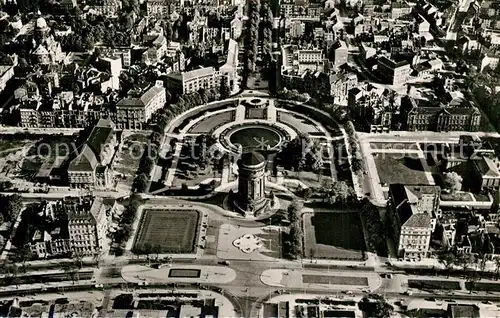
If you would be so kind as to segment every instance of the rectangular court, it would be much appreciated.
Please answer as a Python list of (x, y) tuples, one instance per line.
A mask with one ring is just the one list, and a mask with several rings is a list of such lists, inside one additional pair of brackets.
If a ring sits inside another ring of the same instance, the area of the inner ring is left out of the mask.
[(135, 238), (134, 249), (139, 250), (144, 249), (144, 246), (148, 244), (153, 247), (158, 245), (163, 253), (194, 253), (196, 244), (198, 238), (200, 218), (200, 212), (195, 210), (180, 210), (158, 209), (159, 210), (145, 209), (143, 213), (137, 234)]

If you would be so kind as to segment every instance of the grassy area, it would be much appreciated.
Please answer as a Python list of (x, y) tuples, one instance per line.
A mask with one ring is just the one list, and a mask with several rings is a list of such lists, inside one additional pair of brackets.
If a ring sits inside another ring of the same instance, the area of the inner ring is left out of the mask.
[(247, 119), (266, 119), (267, 117), (267, 108), (248, 108), (246, 112), (245, 117)]
[(456, 290), (461, 290), (460, 285), (458, 281), (440, 280), (415, 280), (409, 279), (408, 282), (408, 287), (412, 288), (425, 289), (435, 289)]
[(316, 213), (306, 213), (304, 216), (304, 231), (305, 235), (304, 242), (304, 256), (307, 258), (320, 258), (343, 259), (360, 260), (364, 259), (364, 252), (366, 248), (361, 226), (361, 222), (357, 212), (318, 212)]
[(195, 210), (150, 210), (148, 209), (143, 212), (139, 230), (135, 239), (134, 249), (141, 249), (147, 244), (154, 246), (159, 245), (163, 253), (192, 253), (195, 249), (199, 229), (200, 213)]
[(343, 285), (368, 286), (368, 281), (367, 277), (353, 276), (337, 276), (315, 275), (307, 275), (303, 274), (302, 277), (302, 282), (305, 283), (323, 284), (336, 285)]
[[(479, 282), (478, 282), (474, 282), (473, 290), (483, 291), (492, 292), (500, 292), (500, 283)], [(471, 282), (466, 282), (465, 284), (467, 289), (470, 289), (470, 286)]]
[(379, 177), (381, 183), (389, 185), (395, 183), (418, 184), (429, 184), (425, 174), (425, 169), (420, 158), (412, 156), (405, 156), (402, 154), (385, 154), (374, 155), (374, 159), (377, 169)]
[(201, 270), (195, 269), (170, 269), (169, 271), (169, 275), (167, 276), (174, 278), (199, 278), (201, 273)]
[(442, 193), (441, 196), (441, 200), (446, 201), (472, 201), (472, 197), (470, 193), (468, 192), (456, 192), (452, 194), (448, 194)]
[(233, 121), (235, 117), (235, 110), (230, 110), (232, 111), (228, 111), (212, 115), (202, 120), (189, 130), (190, 133), (194, 133), (205, 134), (210, 132), (214, 129), (220, 126)]
[(472, 194), (476, 200), (477, 201), (490, 201), (490, 199), (487, 195), (483, 194), (478, 194), (474, 193)]

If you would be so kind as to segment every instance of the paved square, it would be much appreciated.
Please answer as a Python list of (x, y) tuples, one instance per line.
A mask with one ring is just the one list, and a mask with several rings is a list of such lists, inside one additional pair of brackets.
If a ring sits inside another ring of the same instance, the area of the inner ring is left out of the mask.
[[(269, 226), (262, 228), (251, 228), (241, 227), (229, 224), (223, 224), (219, 230), (219, 234), (217, 250), (217, 257), (221, 259), (234, 260), (259, 260), (276, 261), (280, 256), (280, 236), (281, 238), (279, 227)], [(233, 243), (246, 235), (256, 236), (261, 244), (261, 246), (250, 251), (243, 251)]]

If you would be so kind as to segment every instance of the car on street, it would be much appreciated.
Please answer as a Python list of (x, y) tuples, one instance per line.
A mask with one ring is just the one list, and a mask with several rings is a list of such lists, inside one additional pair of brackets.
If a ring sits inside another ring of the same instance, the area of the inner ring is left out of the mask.
[(226, 260), (222, 261), (220, 261), (219, 264), (222, 265), (229, 266), (230, 264), (230, 262)]

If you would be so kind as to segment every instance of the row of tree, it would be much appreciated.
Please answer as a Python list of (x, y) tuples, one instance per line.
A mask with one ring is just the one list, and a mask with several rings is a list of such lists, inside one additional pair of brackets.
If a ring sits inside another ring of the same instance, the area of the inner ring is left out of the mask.
[(301, 215), (302, 217), (302, 210), (303, 206), (301, 202), (295, 199), (289, 206), (287, 210), (288, 214), (288, 219), (290, 223), (290, 227), (288, 235), (284, 236), (283, 249), (286, 256), (292, 259), (298, 259), (302, 257), (302, 250), (303, 252), (302, 241), (303, 233)]
[(123, 252), (123, 246), (129, 239), (132, 233), (132, 226), (136, 219), (138, 210), (140, 203), (140, 198), (135, 195), (132, 195), (129, 200), (129, 202), (122, 214), (118, 223), (119, 223), (120, 227), (113, 234), (113, 242), (118, 246), (115, 250), (115, 255), (120, 256)]
[(272, 37), (274, 19), (272, 11), (269, 5), (266, 3), (262, 6), (262, 10), (261, 14), (262, 18), (261, 24), (262, 30), (262, 52), (264, 57), (264, 61), (268, 64), (272, 61), (272, 45), (273, 35)]
[(256, 63), (258, 54), (259, 33), (260, 15), (260, 5), (259, 0), (250, 0), (248, 4), (248, 20), (246, 21), (245, 44), (244, 71), (244, 79), (248, 79), (248, 78), (255, 70)]
[(156, 131), (153, 131), (148, 142), (144, 147), (142, 156), (138, 168), (136, 177), (133, 183), (133, 191), (140, 193), (147, 191), (149, 180), (149, 176), (157, 160), (159, 148), (163, 139), (163, 135)]
[(153, 127), (153, 131), (163, 134), (169, 122), (176, 117), (185, 112), (197, 106), (219, 100), (227, 99), (231, 95), (231, 90), (226, 80), (223, 80), (219, 88), (205, 89), (200, 89), (199, 91), (188, 94), (184, 94), (177, 97), (174, 104), (174, 97), (167, 96), (167, 102), (164, 108), (161, 109), (155, 114), (154, 119), (155, 127)]
[(366, 236), (366, 241), (368, 246), (370, 250), (374, 250), (377, 254), (382, 256), (387, 255), (387, 232), (381, 219), (379, 211), (377, 207), (372, 204), (369, 200), (365, 199), (361, 208), (360, 213), (364, 223), (367, 237)]
[(363, 170), (363, 166), (364, 166), (359, 146), (359, 141), (356, 135), (354, 125), (351, 121), (347, 121), (345, 125), (344, 124), (345, 131), (347, 135), (347, 140), (351, 155), (351, 168), (353, 172), (357, 173), (361, 173)]

